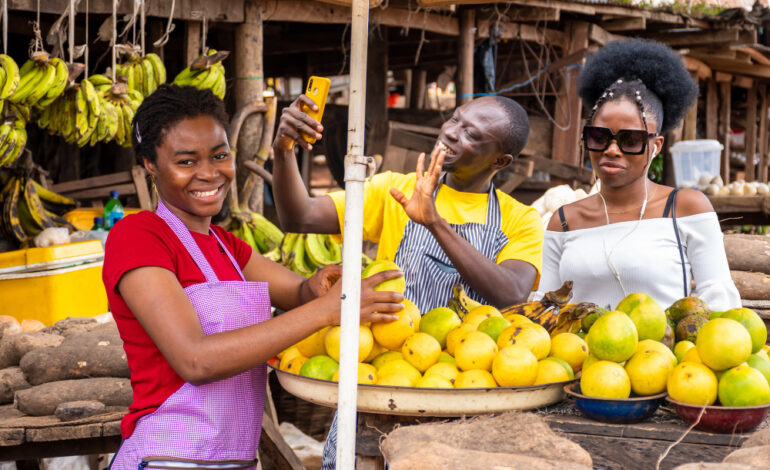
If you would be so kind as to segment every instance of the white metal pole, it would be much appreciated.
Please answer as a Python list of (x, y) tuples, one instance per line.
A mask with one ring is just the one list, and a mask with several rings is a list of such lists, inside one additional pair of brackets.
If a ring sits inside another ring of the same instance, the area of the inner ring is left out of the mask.
[(338, 420), (336, 468), (348, 470), (355, 468), (357, 382), (361, 265), (363, 209), (363, 183), (366, 176), (367, 166), (363, 155), (364, 151), (366, 80), (369, 10), (369, 0), (354, 0), (352, 6), (351, 50), (347, 155), (345, 159), (345, 187), (346, 191), (343, 248), (342, 298), (339, 391), (338, 396)]

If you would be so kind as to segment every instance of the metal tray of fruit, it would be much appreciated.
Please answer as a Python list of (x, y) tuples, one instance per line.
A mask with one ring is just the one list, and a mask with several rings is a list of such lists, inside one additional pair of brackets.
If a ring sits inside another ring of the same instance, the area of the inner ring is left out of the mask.
[[(560, 402), (566, 397), (564, 386), (577, 380), (577, 379), (533, 386), (453, 389), (404, 387), (379, 385), (358, 385), (357, 404), (358, 411), (368, 413), (413, 416), (452, 417), (466, 416), (502, 412), (512, 410), (524, 410), (537, 408)], [(338, 386), (337, 382), (305, 377), (277, 369), (275, 361), (269, 361), (269, 365), (274, 370), (281, 385), (286, 391), (304, 400), (323, 406), (337, 408)]]

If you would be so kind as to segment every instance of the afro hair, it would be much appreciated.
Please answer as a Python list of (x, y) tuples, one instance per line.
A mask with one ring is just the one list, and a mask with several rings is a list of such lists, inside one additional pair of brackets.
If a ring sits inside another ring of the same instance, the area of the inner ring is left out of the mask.
[[(587, 108), (591, 108), (600, 101), (604, 92), (620, 79), (627, 81), (638, 80), (661, 101), (663, 117), (658, 116), (658, 134), (662, 134), (676, 127), (696, 98), (698, 90), (697, 86), (686, 69), (681, 58), (667, 46), (654, 41), (639, 39), (629, 39), (610, 42), (587, 59), (578, 79), (578, 92)], [(645, 103), (645, 108), (654, 112), (656, 107), (653, 103)]]

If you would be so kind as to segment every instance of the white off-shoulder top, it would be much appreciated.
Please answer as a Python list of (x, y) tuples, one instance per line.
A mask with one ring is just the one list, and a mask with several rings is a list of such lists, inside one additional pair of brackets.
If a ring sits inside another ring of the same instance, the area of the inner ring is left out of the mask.
[[(563, 232), (545, 231), (542, 275), (535, 298), (539, 299), (547, 292), (558, 288), (566, 280), (573, 280), (573, 301), (587, 301), (612, 309), (628, 294), (637, 292), (649, 294), (665, 309), (675, 301), (685, 296), (682, 266), (676, 236), (671, 218), (654, 218), (638, 221), (631, 221)], [(723, 239), (716, 213), (707, 212), (678, 218), (677, 224), (684, 252), (687, 292), (705, 301), (711, 310), (720, 311), (741, 306), (739, 294), (731, 278), (723, 243)], [(611, 262), (621, 279), (625, 293), (610, 267)], [(695, 282), (695, 292), (689, 289), (693, 278)], [(637, 223), (635, 230), (626, 236)]]

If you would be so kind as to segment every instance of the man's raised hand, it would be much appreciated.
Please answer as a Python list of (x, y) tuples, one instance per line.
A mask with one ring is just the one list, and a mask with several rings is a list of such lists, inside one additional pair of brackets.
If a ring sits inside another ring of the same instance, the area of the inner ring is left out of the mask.
[(416, 181), (414, 191), (410, 200), (398, 189), (392, 188), (390, 192), (393, 198), (400, 203), (411, 220), (427, 227), (432, 225), (442, 219), (436, 209), (433, 194), (439, 182), (441, 175), (443, 161), (446, 155), (445, 151), (436, 146), (432, 152), (428, 170), (424, 172), (425, 153), (421, 153), (418, 158), (416, 170)]

